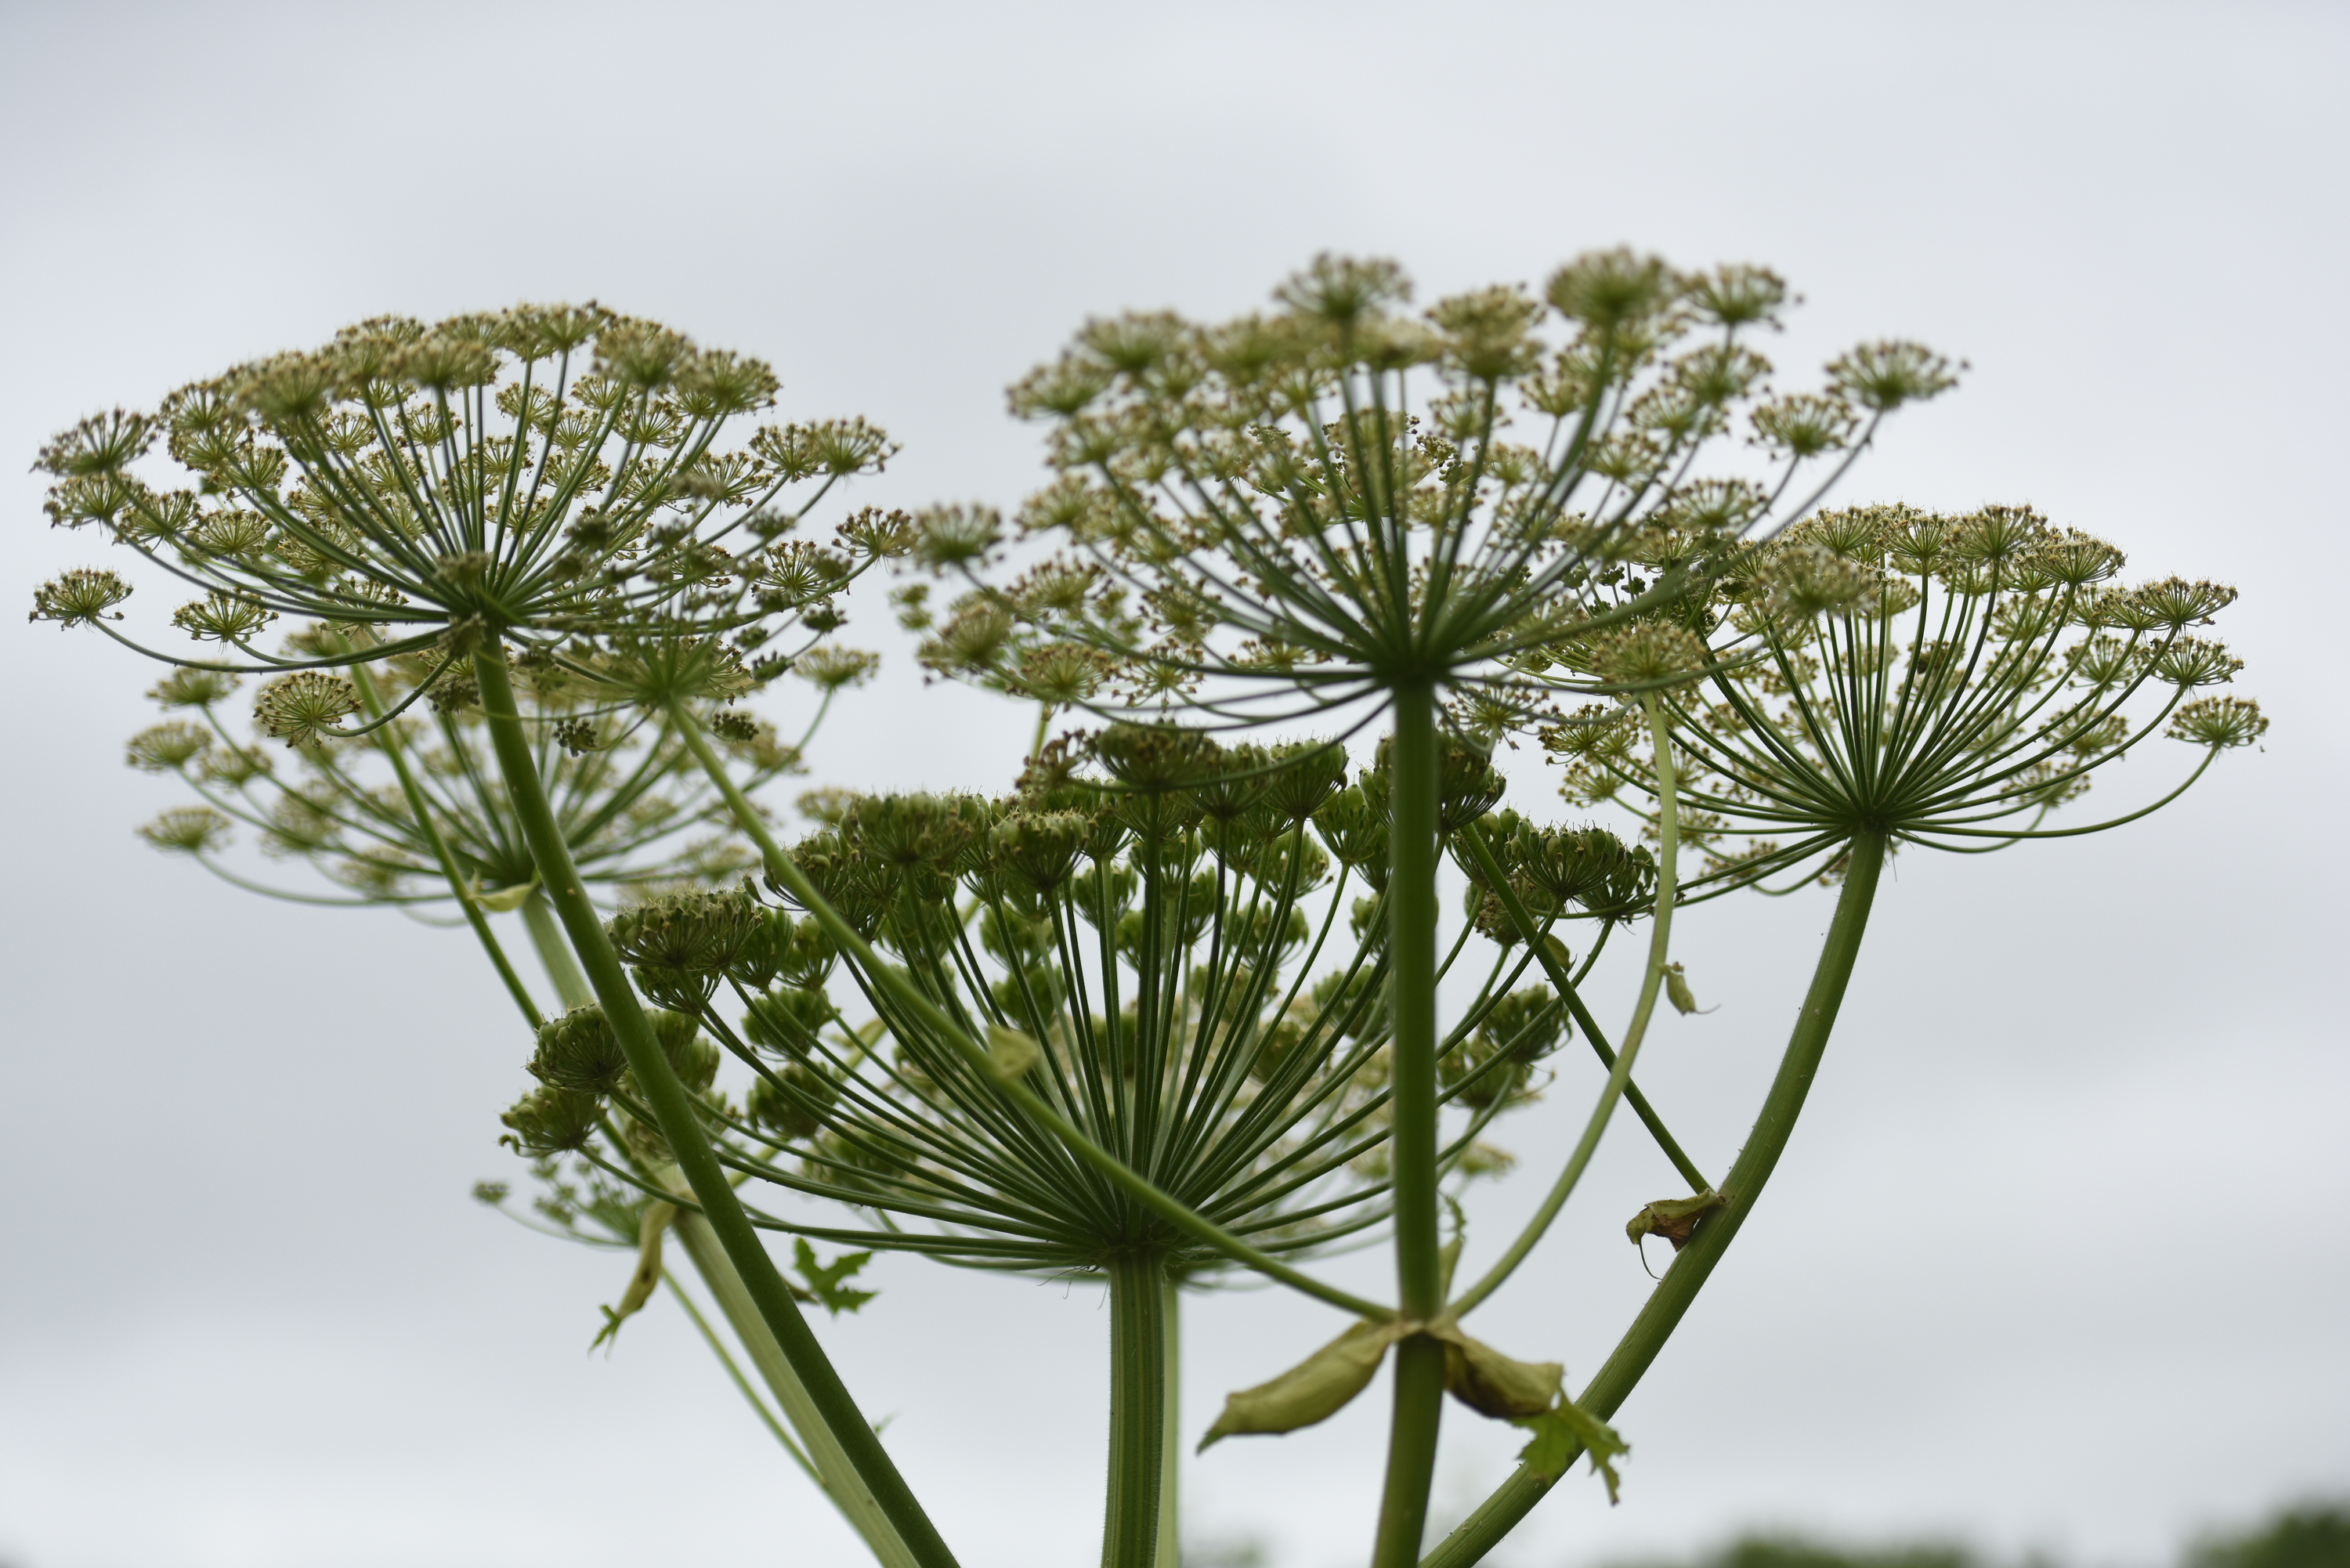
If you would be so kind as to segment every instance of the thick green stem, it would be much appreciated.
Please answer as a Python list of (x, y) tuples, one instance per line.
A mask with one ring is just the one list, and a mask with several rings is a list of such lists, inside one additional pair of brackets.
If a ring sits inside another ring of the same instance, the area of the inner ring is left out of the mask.
[(1111, 1322), (1110, 1426), (1102, 1568), (1156, 1568), (1160, 1544), (1159, 1513), (1165, 1482), (1161, 1462), (1166, 1450), (1167, 1280), (1163, 1259), (1153, 1251), (1116, 1254), (1106, 1265)]
[(664, 1268), (661, 1277), (678, 1303), (760, 1420), (801, 1471), (821, 1489), (822, 1482), (809, 1458), (790, 1431), (779, 1421), (743, 1372), (726, 1345), (702, 1313), (690, 1293), (679, 1284), (673, 1273)]
[(502, 649), (492, 641), (473, 658), (484, 715), (505, 785), (549, 898), (643, 1096), (723, 1251), (809, 1396), (818, 1419), (839, 1443), (882, 1511), (922, 1568), (951, 1568), (954, 1560), (838, 1377), (743, 1212), (704, 1135), (691, 1097), (672, 1071), (572, 862), (567, 842), (551, 809), (518, 714)]
[[(1845, 884), (1789, 1044), (1746, 1143), (1720, 1189), (1727, 1202), (1701, 1220), (1616, 1348), (1576, 1402), (1603, 1420), (1619, 1409), (1662, 1348), (1748, 1216), (1785, 1147), (1822, 1058), (1856, 960), (1885, 858), (1886, 838), (1866, 831), (1853, 838)], [(1425, 1560), (1421, 1568), (1465, 1568), (1483, 1558), (1555, 1484), (1522, 1467)]]
[[(675, 1234), (794, 1430), (801, 1436), (819, 1485), (886, 1568), (914, 1568), (919, 1562), (892, 1527), (869, 1490), (859, 1480), (848, 1456), (825, 1425), (806, 1388), (763, 1319), (704, 1216), (681, 1208), (672, 1222)], [(682, 1185), (664, 1172), (664, 1185)]]
[[(1435, 694), (1431, 686), (1411, 685), (1397, 689), (1391, 759), (1390, 886), (1392, 1190), (1399, 1307), (1407, 1320), (1432, 1320), (1443, 1308), (1437, 1164), (1436, 997), (1440, 778)], [(1444, 1360), (1441, 1342), (1415, 1334), (1398, 1344), (1388, 1458), (1373, 1558), (1374, 1568), (1405, 1568), (1419, 1558), (1440, 1425)]]

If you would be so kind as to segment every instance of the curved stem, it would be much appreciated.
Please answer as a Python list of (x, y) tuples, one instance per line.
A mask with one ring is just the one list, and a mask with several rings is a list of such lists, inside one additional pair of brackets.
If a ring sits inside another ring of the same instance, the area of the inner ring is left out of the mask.
[(1166, 1451), (1167, 1280), (1163, 1261), (1154, 1251), (1118, 1253), (1106, 1262), (1111, 1326), (1109, 1438), (1106, 1507), (1101, 1561), (1104, 1568), (1156, 1568), (1160, 1543), (1159, 1513), (1165, 1484), (1161, 1460)]
[(1678, 834), (1677, 767), (1672, 756), (1670, 734), (1655, 701), (1644, 701), (1650, 723), (1658, 791), (1660, 854), (1648, 961), (1639, 999), (1604, 1088), (1588, 1118), (1584, 1134), (1542, 1205), (1500, 1260), (1451, 1306), (1453, 1315), (1465, 1315), (1500, 1287), (1537, 1244), (1567, 1199), (1592, 1158), (1618, 1101), (1629, 1083), (1632, 1066), (1643, 1042), (1666, 972), (1677, 884)]
[(882, 1511), (924, 1568), (952, 1568), (954, 1560), (860, 1412), (799, 1312), (712, 1150), (686, 1091), (668, 1062), (579, 877), (546, 795), (521, 722), (502, 649), (494, 640), (473, 657), (485, 720), (502, 774), (542, 881), (617, 1039), (688, 1184), (759, 1313), (808, 1391), (817, 1417), (841, 1446)]
[[(1392, 1194), (1399, 1307), (1405, 1319), (1425, 1321), (1436, 1317), (1444, 1304), (1438, 1207), (1436, 1043), (1437, 889), (1440, 777), (1434, 690), (1424, 683), (1397, 688), (1391, 760), (1390, 885)], [(1445, 1351), (1440, 1341), (1416, 1334), (1398, 1343), (1387, 1471), (1372, 1560), (1374, 1568), (1405, 1568), (1419, 1557), (1440, 1426)]]
[[(1603, 1421), (1616, 1413), (1653, 1362), (1750, 1213), (1783, 1151), (1818, 1068), (1856, 960), (1885, 859), (1886, 837), (1866, 831), (1853, 838), (1846, 878), (1789, 1044), (1744, 1147), (1721, 1187), (1726, 1204), (1702, 1219), (1606, 1363), (1576, 1402)], [(1482, 1560), (1556, 1483), (1521, 1468), (1422, 1562), (1421, 1568), (1464, 1568)]]

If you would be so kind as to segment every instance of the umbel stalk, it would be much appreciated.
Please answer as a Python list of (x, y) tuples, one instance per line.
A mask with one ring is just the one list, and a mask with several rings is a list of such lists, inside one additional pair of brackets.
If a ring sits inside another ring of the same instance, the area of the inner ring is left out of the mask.
[[(1744, 1222), (1783, 1152), (1816, 1073), (1855, 966), (1883, 866), (1887, 843), (1881, 833), (1864, 831), (1852, 838), (1845, 882), (1792, 1037), (1749, 1137), (1720, 1189), (1727, 1202), (1702, 1219), (1609, 1357), (1576, 1402), (1602, 1421), (1613, 1417), (1648, 1369)], [(1420, 1568), (1466, 1568), (1481, 1560), (1513, 1530), (1555, 1483), (1523, 1467), (1422, 1561)]]
[[(1438, 1211), (1436, 1063), (1437, 872), (1440, 783), (1433, 688), (1420, 682), (1397, 688), (1392, 753), (1390, 923), (1392, 974), (1393, 1191), (1399, 1307), (1405, 1319), (1423, 1323), (1443, 1309)], [(1444, 1389), (1445, 1356), (1441, 1341), (1416, 1334), (1397, 1344), (1388, 1459), (1373, 1557), (1374, 1568), (1407, 1568), (1419, 1555), (1435, 1461)]]
[(473, 657), (482, 703), (503, 778), (550, 900), (677, 1164), (754, 1304), (802, 1382), (823, 1424), (838, 1442), (881, 1511), (922, 1568), (951, 1568), (955, 1561), (842, 1384), (750, 1224), (706, 1139), (685, 1089), (670, 1066), (578, 876), (531, 756), (502, 651), (493, 640)]
[(1161, 1542), (1160, 1522), (1167, 1438), (1168, 1291), (1163, 1260), (1153, 1251), (1118, 1253), (1105, 1262), (1111, 1324), (1109, 1435), (1107, 1496), (1102, 1556), (1103, 1568), (1155, 1568)]

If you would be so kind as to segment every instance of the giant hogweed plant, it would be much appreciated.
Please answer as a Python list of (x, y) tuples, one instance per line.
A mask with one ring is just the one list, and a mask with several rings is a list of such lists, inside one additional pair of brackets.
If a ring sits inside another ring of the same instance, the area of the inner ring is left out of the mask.
[[(2150, 674), (2175, 688), (2225, 678), (2227, 656), (2176, 639), (2226, 592), (2175, 583), (2086, 607), (2074, 597), (2119, 564), (2105, 547), (1983, 522), (1964, 531), (1960, 611), (1918, 634), (1912, 686), (1835, 669), (1840, 706), (1798, 690), (1829, 659), (1805, 649), (1782, 608), (1859, 601), (1827, 580), (1867, 571), (1817, 560), (1825, 519), (1786, 542), (1894, 410), (1947, 389), (1949, 365), (1911, 344), (1869, 344), (1830, 364), (1824, 389), (1773, 396), (1754, 340), (1783, 302), (1778, 279), (1751, 267), (1690, 276), (1618, 253), (1563, 267), (1537, 299), (1517, 289), (1485, 289), (1405, 317), (1406, 284), (1391, 267), (1324, 260), (1277, 291), (1283, 312), (1210, 327), (1157, 315), (1093, 322), (1067, 353), (1014, 389), (1014, 411), (1047, 421), (1058, 482), (1026, 504), (1019, 527), (1051, 551), (1014, 576), (986, 569), (1003, 529), (983, 509), (929, 514), (916, 553), (966, 588), (935, 618), (919, 584), (899, 597), (933, 667), (1063, 708), (1225, 728), (1308, 716), (1390, 719), (1390, 1200), (1399, 1299), (1263, 1389), (1233, 1397), (1234, 1412), (1277, 1430), (1328, 1412), (1395, 1346), (1394, 1412), (1374, 1563), (1418, 1558), (1442, 1393), (1476, 1380), (1458, 1324), (1522, 1263), (1570, 1195), (1620, 1098), (1660, 991), (1686, 1011), (1695, 1003), (1669, 951), (1676, 907), (1815, 856), (1846, 883), (1845, 899), (1783, 1064), (1736, 1162), (1717, 1186), (1683, 1155), (1643, 1098), (1636, 1107), (1691, 1190), (1649, 1206), (1629, 1226), (1685, 1248), (1621, 1345), (1576, 1400), (1517, 1367), (1526, 1406), (1473, 1404), (1534, 1428), (1517, 1475), (1435, 1554), (1449, 1564), (1482, 1557), (1586, 1449), (1600, 1462), (1618, 1441), (1603, 1425), (1654, 1357), (1755, 1199), (1786, 1140), (1850, 972), (1887, 827), (1879, 812), (1795, 805), (1771, 766), (1790, 727), (1780, 708), (1723, 698), (1706, 715), (1724, 739), (1711, 750), (1684, 744), (1691, 683), (1746, 679), (1804, 713), (1867, 713), (1908, 745), (1924, 810), (1960, 840), (2083, 831), (2037, 822), (2135, 742), (2118, 711)], [(1537, 931), (1563, 880), (1558, 841), (1505, 818), (1445, 828), (1437, 808), (1444, 728), (1469, 744), (1540, 724), (1567, 694), (1608, 704), (1547, 729), (1554, 746), (1645, 791), (1659, 883), (1638, 1001), (1592, 1114), (1532, 1222), (1471, 1285), (1455, 1292), (1439, 1241), (1435, 963), (1439, 846), (1449, 845), (1471, 881), (1477, 923), (1525, 943), (1561, 999), (1603, 1046), (1562, 956)], [(1714, 860), (1683, 888), (1682, 843), (1716, 849), (1734, 796), (1751, 821), (1803, 822), (1810, 833)], [(2258, 734), (2257, 711), (2220, 698), (2176, 708), (2172, 732), (2216, 750)], [(2074, 614), (2106, 637), (2072, 651), (2058, 633)], [(1985, 625), (1999, 656), (1957, 651)], [(2031, 570), (2002, 578), (1998, 558), (2029, 552)], [(1740, 775), (1717, 753), (1742, 745), (1752, 766)], [(1891, 614), (1908, 607), (1891, 585), (1870, 601)], [(1543, 338), (1552, 311), (1568, 328), (1563, 345)], [(1731, 634), (1705, 644), (1732, 597)], [(1826, 771), (1851, 788), (1832, 743)]]
[[(2256, 742), (2268, 725), (2253, 701), (2210, 691), (2231, 681), (2241, 663), (2199, 629), (2237, 596), (2223, 585), (2173, 577), (2126, 588), (2119, 549), (2016, 506), (1945, 517), (1896, 505), (1828, 511), (1702, 561), (1686, 595), (1626, 628), (1566, 638), (1515, 659), (1520, 671), (1565, 691), (1586, 690), (1593, 674), (1643, 690), (1636, 703), (1589, 704), (1538, 731), (1571, 805), (1626, 808), (1654, 836), (1704, 854), (1678, 898), (1694, 904), (1745, 888), (1783, 896), (1816, 882), (1836, 887), (1836, 901), (1795, 1026), (1752, 1129), (1719, 1184), (1645, 1208), (1627, 1230), (1672, 1241), (1673, 1262), (1578, 1400), (1595, 1417), (1611, 1416), (1644, 1375), (1735, 1237), (1780, 1159), (1818, 1070), (1856, 961), (1886, 860), (1904, 846), (1971, 855), (2119, 827), (2177, 800), (2223, 752)], [(2174, 784), (2113, 815), (2077, 821), (2095, 774), (2158, 735), (2200, 753)], [(1555, 1474), (1534, 1454), (1427, 1559), (1447, 1566), (1478, 1561), (1546, 1492)], [(1463, 867), (1485, 896), (1518, 916), (1534, 859), (1516, 842), (1470, 837)], [(1643, 551), (1652, 568), (1690, 563), (1689, 542), (1667, 535)]]
[[(1540, 1499), (1579, 1450), (1604, 1467), (1622, 1449), (1606, 1422), (1660, 1347), (1776, 1162), (1832, 1023), (1874, 887), (1864, 822), (1833, 867), (1845, 880), (1839, 915), (1784, 1062), (1738, 1161), (1717, 1188), (1631, 1084), (1659, 995), (1694, 1005), (1669, 957), (1682, 893), (1680, 774), (1712, 786), (1711, 756), (1684, 755), (1678, 693), (1757, 659), (1755, 646), (1708, 646), (1717, 597), (1742, 592), (1751, 639), (1780, 581), (1749, 541), (1768, 540), (1809, 511), (1891, 410), (1949, 384), (1947, 367), (1922, 348), (1874, 345), (1831, 365), (1824, 391), (1764, 397), (1767, 368), (1745, 340), (1771, 322), (1783, 289), (1768, 273), (1730, 268), (1697, 278), (1622, 254), (1586, 258), (1535, 299), (1489, 289), (1412, 317), (1388, 266), (1323, 261), (1281, 291), (1282, 312), (1219, 328), (1159, 317), (1099, 324), (1015, 393), (1015, 408), (1052, 421), (1062, 480), (1023, 514), (1055, 556), (996, 587), (991, 514), (949, 509), (923, 519), (918, 547), (935, 570), (962, 574), (925, 657), (941, 668), (1035, 700), (1150, 722), (1095, 742), (1107, 777), (1089, 785), (1043, 746), (1020, 802), (990, 807), (900, 798), (855, 803), (834, 833), (787, 853), (735, 782), (707, 729), (712, 628), (741, 637), (725, 607), (672, 598), (618, 607), (609, 628), (533, 627), (470, 605), (442, 636), (467, 645), (502, 768), (597, 1006), (543, 1031), (536, 1064), (546, 1087), (511, 1114), (519, 1142), (585, 1156), (614, 1181), (667, 1194), (709, 1223), (908, 1561), (952, 1561), (824, 1361), (755, 1229), (809, 1228), (745, 1213), (725, 1168), (816, 1199), (844, 1201), (887, 1223), (821, 1232), (876, 1237), (967, 1263), (1060, 1267), (1083, 1255), (1114, 1280), (1117, 1259), (1148, 1238), (1160, 1290), (1127, 1293), (1139, 1324), (1114, 1361), (1113, 1447), (1161, 1463), (1113, 1463), (1105, 1562), (1149, 1563), (1166, 1554), (1164, 1409), (1139, 1303), (1163, 1296), (1171, 1277), (1239, 1266), (1319, 1298), (1353, 1320), (1333, 1343), (1270, 1384), (1233, 1396), (1211, 1434), (1284, 1432), (1343, 1407), (1396, 1351), (1395, 1402), (1375, 1562), (1418, 1557), (1442, 1397), (1532, 1428), (1519, 1471), (1430, 1561), (1478, 1559)], [(501, 644), (602, 637), (616, 648), (669, 647), (698, 680), (639, 681), (616, 697), (674, 730), (754, 846), (768, 884), (805, 914), (787, 925), (746, 890), (624, 915), (608, 932), (559, 893), (577, 880), (519, 737)], [(1285, 1097), (1235, 1064), (1282, 1040), (1308, 961), (1274, 1012), (1281, 931), (1253, 914), (1305, 881), (1305, 821), (1260, 817), (1262, 844), (1230, 855), (1230, 830), (1206, 805), (1171, 833), (1137, 824), (1153, 798), (1252, 784), (1272, 796), (1314, 773), (1313, 752), (1213, 751), (1197, 726), (1221, 731), (1270, 719), (1391, 717), (1379, 764), (1347, 799), (1384, 837), (1384, 880), (1331, 994), (1347, 1023), (1363, 1011), (1346, 998), (1349, 972), (1376, 992), (1384, 1038), (1329, 1025), (1330, 1054), (1303, 1073), (1284, 1141), (1253, 1146), (1219, 1117)], [(1650, 1205), (1631, 1225), (1681, 1250), (1623, 1344), (1575, 1399), (1555, 1364), (1519, 1361), (1470, 1338), (1461, 1322), (1533, 1252), (1578, 1182), (1619, 1103), (1629, 1099), (1690, 1195)], [(1547, 925), (1642, 863), (1592, 829), (1544, 832), (1457, 787), (1491, 773), (1477, 742), (1541, 721), (1560, 691), (1616, 701), (1646, 731), (1644, 743), (1610, 715), (1562, 720), (1563, 747), (1648, 791), (1651, 920), (1630, 1021), (1612, 1047), (1577, 989), (1585, 980)], [(1562, 1008), (1587, 1035), (1607, 1078), (1534, 1220), (1464, 1288), (1441, 1233), (1443, 1189), (1476, 1144), (1439, 1136), (1448, 1094), (1471, 1122), (1486, 1114), (1465, 1092), (1526, 1065), (1505, 1020), (1555, 1019)], [(1440, 1030), (1438, 857), (1449, 848), (1470, 874), (1469, 927), (1501, 949), (1500, 973), (1538, 966), (1547, 987), (1479, 991), (1477, 1023)], [(1300, 1266), (1350, 1228), (1392, 1238), (1399, 1300), (1391, 1305), (1339, 1290)], [(1136, 1131), (1184, 1125), (1183, 1138), (1268, 1164), (1186, 1187), (1191, 1170)], [(36, 612), (68, 622), (110, 614), (119, 584), (79, 573), (45, 588)], [(2218, 748), (2257, 733), (2257, 714), (2225, 703), (2180, 705), (2174, 730)], [(756, 1075), (739, 1112), (712, 1089), (715, 1058), (702, 1031), (733, 1049)], [(2052, 807), (2115, 746), (2078, 747), (2033, 782)], [(1101, 888), (1088, 972), (1076, 899), (1046, 894), (1065, 839), (1071, 887)], [(1767, 462), (1700, 473), (1736, 415)], [(1139, 992), (1132, 1025), (1091, 1003), (1126, 965)], [(1217, 928), (1205, 965), (1179, 958), (1199, 898)], [(1170, 1084), (1250, 1081), (1212, 1114)], [(1267, 1170), (1315, 1170), (1321, 1182), (1263, 1197)], [(1710, 845), (1730, 814), (1710, 795), (1692, 826)], [(931, 618), (920, 584), (900, 599), (910, 625)], [(1563, 347), (1545, 346), (1544, 303), (1569, 325)], [(713, 1006), (723, 982), (746, 1010), (738, 1026)], [(1528, 418), (1540, 444), (1514, 446), (1503, 431)], [(873, 1016), (850, 1029), (842, 984)]]

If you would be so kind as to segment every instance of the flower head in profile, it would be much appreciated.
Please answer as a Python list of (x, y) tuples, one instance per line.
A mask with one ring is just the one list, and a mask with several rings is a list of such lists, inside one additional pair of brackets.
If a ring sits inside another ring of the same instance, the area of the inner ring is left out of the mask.
[[(720, 650), (754, 676), (774, 675), (842, 622), (837, 596), (862, 570), (906, 546), (905, 519), (868, 512), (839, 524), (823, 543), (796, 536), (808, 512), (840, 479), (879, 470), (896, 448), (861, 419), (735, 430), (772, 404), (777, 383), (765, 364), (598, 307), (554, 306), (453, 317), (432, 326), (384, 317), (348, 328), (324, 348), (263, 358), (172, 393), (153, 413), (115, 412), (86, 420), (44, 447), (37, 464), (53, 478), (46, 509), (57, 525), (97, 529), (194, 591), (171, 619), (203, 648), (183, 656), (143, 649), (172, 662), (259, 672), (317, 671), (415, 655), (432, 661), (411, 694), (421, 697), (493, 638), (633, 701), (632, 680), (677, 643)], [(86, 568), (62, 575), (36, 594), (34, 618), (115, 629), (131, 585), (114, 572)], [(350, 732), (325, 676), (272, 687), (264, 718), (295, 741)], [(309, 634), (307, 646), (271, 651), (256, 639), (281, 620)]]
[[(918, 519), (917, 558), (970, 587), (941, 613), (920, 608), (928, 663), (1051, 703), (1100, 708), (1195, 702), (1224, 724), (1325, 711), (1405, 685), (1430, 684), (1464, 701), (1532, 691), (1515, 662), (1573, 624), (1628, 618), (1596, 597), (1614, 587), (1669, 597), (1696, 564), (1802, 514), (1895, 409), (1948, 388), (1949, 365), (1916, 345), (1874, 344), (1835, 361), (1822, 389), (1779, 397), (1752, 338), (1775, 322), (1786, 292), (1774, 275), (1747, 266), (1685, 275), (1653, 259), (1615, 251), (1562, 266), (1538, 295), (1513, 286), (1481, 289), (1411, 312), (1409, 282), (1393, 264), (1324, 256), (1275, 290), (1276, 310), (1210, 326), (1159, 313), (1097, 320), (1011, 392), (1014, 411), (1046, 424), (1056, 483), (1030, 499), (1011, 530), (1051, 549), (1008, 580), (984, 569), (1008, 539), (1005, 524), (985, 509), (944, 508)], [(1742, 430), (1762, 462), (1732, 460), (1727, 438)]]
[[(1281, 1257), (1310, 1252), (1376, 1229), (1388, 1217), (1389, 1070), (1383, 763), (1348, 782), (1344, 752), (1319, 744), (1222, 746), (1199, 731), (1128, 725), (1105, 731), (1049, 782), (1013, 797), (835, 794), (824, 803), (832, 822), (793, 852), (823, 898), (990, 1051), (994, 1072), (1019, 1076), (1064, 1115), (1180, 1199)], [(693, 1017), (753, 1075), (740, 1104), (711, 1090), (703, 1106), (738, 1168), (779, 1191), (828, 1199), (889, 1220), (883, 1226), (783, 1224), (844, 1245), (913, 1251), (962, 1265), (1055, 1273), (1093, 1271), (1113, 1255), (1156, 1255), (1178, 1277), (1206, 1281), (1228, 1262), (1002, 1116), (999, 1087), (930, 1022), (901, 1006), (810, 919), (761, 906), (742, 888), (670, 895), (614, 919), (613, 937), (650, 1002)], [(1535, 1099), (1570, 1029), (1566, 1007), (1530, 973), (1536, 956), (1513, 935), (1461, 956), (1471, 1002), (1440, 1046), (1447, 1176), (1461, 1182), (1509, 1163), (1483, 1137), (1498, 1116)], [(1646, 856), (1592, 830), (1586, 857), (1630, 879), (1560, 872), (1534, 895), (1544, 929), (1562, 919), (1627, 919)], [(1447, 821), (1458, 826), (1491, 811), (1501, 783), (1482, 756), (1462, 753), (1445, 772)], [(1513, 817), (1497, 826), (1505, 840), (1549, 841)]]
[[(1706, 593), (1624, 634), (1560, 639), (1544, 656), (1563, 687), (1586, 670), (1649, 682), (1679, 752), (1679, 835), (1711, 854), (1709, 873), (1686, 884), (1699, 897), (1772, 878), (1834, 873), (1854, 835), (1868, 831), (1902, 843), (1975, 852), (2033, 837), (2088, 832), (2104, 824), (2049, 826), (2052, 815), (2089, 791), (2095, 776), (2160, 733), (2204, 751), (2189, 782), (2221, 751), (2254, 742), (2267, 728), (2255, 702), (2223, 692), (2241, 664), (2201, 629), (2237, 597), (2229, 587), (2172, 578), (2133, 588), (2120, 585), (2121, 551), (2017, 505), (1946, 516), (1893, 504), (1827, 511), (1718, 564)], [(1543, 745), (1565, 772), (1565, 794), (1580, 805), (1615, 801), (1648, 815), (1658, 781), (1626, 707), (1594, 704), (1541, 729)]]

